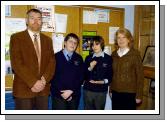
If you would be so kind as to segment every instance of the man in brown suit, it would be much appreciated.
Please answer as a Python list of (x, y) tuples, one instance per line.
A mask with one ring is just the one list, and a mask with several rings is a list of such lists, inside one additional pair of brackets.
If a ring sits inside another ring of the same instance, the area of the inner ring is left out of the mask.
[(50, 92), (50, 80), (51, 80), (54, 73), (55, 63), (54, 53), (53, 50), (52, 43), (51, 39), (47, 36), (41, 33), (40, 32), (42, 25), (42, 12), (36, 9), (32, 9), (27, 12), (27, 16), (26, 20), (27, 28), (26, 30), (12, 35), (11, 37), (10, 44), (10, 55), (12, 68), (14, 73), (13, 90), (13, 94), (15, 101), (15, 109), (18, 110), (30, 110), (35, 109), (40, 110), (44, 110), (48, 109), (48, 96)]

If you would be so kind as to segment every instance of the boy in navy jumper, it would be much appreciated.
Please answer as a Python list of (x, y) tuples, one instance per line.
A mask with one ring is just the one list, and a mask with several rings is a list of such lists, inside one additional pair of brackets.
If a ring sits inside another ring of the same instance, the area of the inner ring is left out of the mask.
[(89, 110), (104, 110), (106, 100), (106, 96), (108, 89), (108, 85), (110, 84), (112, 75), (112, 57), (103, 52), (104, 48), (104, 39), (100, 36), (96, 36), (93, 41), (92, 48), (93, 49), (93, 53), (86, 57), (85, 62), (85, 73), (86, 73), (84, 85), (84, 109)]
[(79, 43), (79, 39), (78, 36), (72, 33), (71, 33), (67, 35), (64, 40), (64, 46), (65, 48), (59, 52), (55, 54), (55, 59), (57, 60), (56, 64), (55, 73), (53, 78), (51, 82), (51, 86), (52, 104), (52, 109), (59, 110), (74, 110), (78, 109), (79, 102), (80, 98), (80, 94), (81, 86), (83, 82), (83, 76), (84, 72), (83, 65), (83, 60), (81, 56), (75, 52), (76, 49)]

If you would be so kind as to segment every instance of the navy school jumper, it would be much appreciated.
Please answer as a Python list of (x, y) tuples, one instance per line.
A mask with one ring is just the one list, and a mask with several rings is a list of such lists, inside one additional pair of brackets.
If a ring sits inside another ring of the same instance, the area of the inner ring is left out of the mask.
[[(105, 53), (104, 52), (104, 57), (100, 56), (102, 57), (93, 57), (93, 55), (90, 55), (86, 57), (85, 64), (85, 76), (84, 89), (89, 90), (95, 92), (107, 92), (108, 88), (108, 86), (111, 82), (112, 76), (112, 57)], [(95, 84), (88, 82), (91, 80), (98, 80), (96, 81), (105, 80), (103, 79), (108, 79), (108, 83), (104, 84)], [(97, 61), (97, 63), (95, 67), (94, 67), (92, 71), (89, 71), (88, 68), (90, 66), (90, 62), (94, 61), (93, 60)]]
[(74, 52), (70, 61), (67, 61), (64, 55), (62, 49), (61, 51), (55, 54), (56, 64), (55, 73), (52, 80), (51, 81), (51, 96), (54, 97), (62, 98), (63, 99), (61, 96), (61, 90), (73, 90), (72, 97), (80, 97), (81, 86), (83, 82), (84, 75), (83, 60), (81, 56), (75, 52)]

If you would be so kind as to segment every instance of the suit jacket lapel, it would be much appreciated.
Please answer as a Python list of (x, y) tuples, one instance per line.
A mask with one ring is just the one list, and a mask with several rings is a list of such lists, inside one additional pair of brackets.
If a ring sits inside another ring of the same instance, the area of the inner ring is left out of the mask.
[(41, 70), (42, 68), (43, 64), (42, 66), (44, 59), (45, 55), (44, 50), (45, 52), (45, 40), (42, 35), (40, 32), (40, 36), (41, 48)]
[(28, 32), (28, 30), (25, 30), (25, 35), (24, 36), (26, 43), (29, 48), (29, 50), (32, 50), (33, 56), (34, 58), (35, 56), (35, 58), (38, 63), (38, 60), (35, 49), (33, 42)]

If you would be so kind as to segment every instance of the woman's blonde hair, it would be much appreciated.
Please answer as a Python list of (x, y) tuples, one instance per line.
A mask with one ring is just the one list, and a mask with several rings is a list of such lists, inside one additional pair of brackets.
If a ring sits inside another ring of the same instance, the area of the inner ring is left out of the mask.
[(114, 39), (116, 47), (118, 48), (117, 38), (118, 34), (123, 34), (129, 41), (129, 47), (132, 48), (133, 48), (134, 44), (134, 40), (132, 35), (130, 31), (128, 29), (124, 28), (120, 28), (120, 30), (119, 28), (115, 34), (115, 38)]

